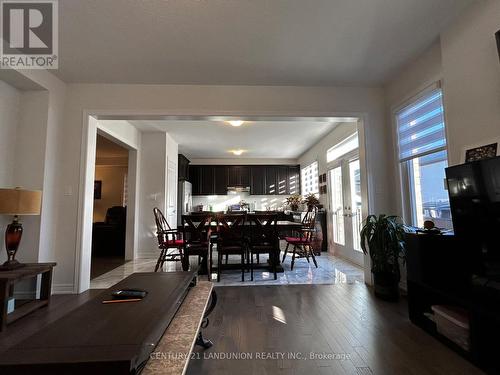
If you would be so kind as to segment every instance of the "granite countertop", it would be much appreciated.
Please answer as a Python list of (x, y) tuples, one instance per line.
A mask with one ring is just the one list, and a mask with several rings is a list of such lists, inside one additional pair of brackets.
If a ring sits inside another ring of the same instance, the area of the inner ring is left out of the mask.
[(153, 352), (151, 353), (150, 358), (141, 374), (154, 375), (160, 374), (165, 375), (180, 375), (185, 373), (188, 366), (191, 353), (194, 346), (203, 317), (206, 308), (213, 288), (213, 283), (206, 281), (198, 281), (196, 286), (190, 289), (182, 304)]

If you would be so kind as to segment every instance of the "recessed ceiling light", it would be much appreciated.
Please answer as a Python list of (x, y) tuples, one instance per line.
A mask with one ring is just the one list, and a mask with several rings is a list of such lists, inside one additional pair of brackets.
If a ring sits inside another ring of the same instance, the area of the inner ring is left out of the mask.
[(239, 149), (237, 150), (230, 150), (230, 152), (237, 156), (243, 155), (242, 154), (246, 151), (244, 150)]
[(227, 121), (230, 125), (234, 127), (238, 127), (242, 125), (245, 122), (241, 120), (230, 120), (232, 121)]

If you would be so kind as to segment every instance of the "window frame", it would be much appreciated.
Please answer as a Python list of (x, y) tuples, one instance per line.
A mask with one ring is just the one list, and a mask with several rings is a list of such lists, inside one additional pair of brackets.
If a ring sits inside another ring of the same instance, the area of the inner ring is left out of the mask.
[[(311, 193), (316, 194), (314, 195), (319, 196), (319, 164), (318, 160), (314, 160), (306, 165), (306, 166), (301, 168), (300, 171), (300, 178), (301, 190), (300, 188), (301, 195), (305, 196)], [(303, 170), (310, 167), (315, 164), (317, 165), (317, 170), (318, 174), (316, 178), (316, 182), (317, 190), (315, 191), (307, 192), (306, 194), (305, 189), (306, 184), (304, 183), (303, 176)]]
[(399, 158), (399, 133), (397, 115), (402, 109), (412, 104), (436, 89), (440, 89), (442, 93), (444, 125), (444, 131), (446, 139), (446, 146), (442, 149), (434, 152), (446, 151), (447, 159), (447, 164), (450, 165), (450, 156), (448, 151), (449, 143), (449, 134), (447, 124), (445, 101), (445, 92), (441, 78), (429, 82), (414, 92), (398, 105), (391, 108), (392, 133), (394, 149), (394, 160), (396, 164), (396, 173), (397, 185), (399, 185), (399, 208), (400, 214), (406, 223), (412, 225), (417, 225), (417, 216), (414, 198), (411, 189), (411, 181), (413, 177), (409, 165), (413, 159), (411, 159), (401, 162)]

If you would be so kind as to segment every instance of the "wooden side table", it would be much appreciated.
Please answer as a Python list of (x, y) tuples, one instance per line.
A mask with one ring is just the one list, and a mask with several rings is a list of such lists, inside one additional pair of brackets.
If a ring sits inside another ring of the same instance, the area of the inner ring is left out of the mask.
[[(57, 263), (31, 263), (17, 269), (6, 271), (0, 271), (0, 331), (3, 331), (7, 325), (28, 314), (41, 307), (48, 305), (50, 301), (51, 292), (52, 274), (53, 268)], [(15, 309), (12, 313), (7, 314), (8, 301), (11, 288), (19, 281), (35, 277), (41, 273), (41, 281), (40, 298), (26, 303)]]

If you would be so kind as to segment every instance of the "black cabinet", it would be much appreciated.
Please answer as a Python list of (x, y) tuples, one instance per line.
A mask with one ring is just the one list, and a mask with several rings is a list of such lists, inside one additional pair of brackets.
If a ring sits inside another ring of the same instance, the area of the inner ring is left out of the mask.
[(277, 183), (276, 185), (277, 177), (277, 171), (276, 167), (272, 166), (267, 166), (265, 172), (266, 177), (265, 194), (268, 195), (274, 195), (278, 194), (277, 191)]
[(247, 166), (227, 166), (228, 174), (228, 186), (235, 187), (246, 187), (250, 186), (250, 168)]
[(227, 195), (227, 187), (250, 187), (250, 194), (255, 195), (277, 195), (300, 194), (300, 166), (274, 165), (238, 166), (212, 165), (189, 165), (189, 180), (192, 184), (193, 188), (193, 195)]
[(201, 169), (201, 189), (200, 194), (203, 195), (213, 195), (214, 193), (214, 167), (212, 166), (202, 166)]
[(251, 166), (250, 169), (250, 195), (266, 195), (266, 166)]
[(217, 195), (226, 195), (227, 193), (228, 181), (228, 170), (227, 166), (214, 166), (214, 174), (213, 172), (214, 178), (214, 194)]
[(192, 194), (195, 195), (201, 195), (201, 170), (202, 166), (196, 165), (190, 165), (189, 168), (189, 181), (191, 182), (192, 186)]
[(189, 165), (190, 161), (184, 155), (180, 154), (178, 156), (178, 180), (180, 181), (189, 180)]

